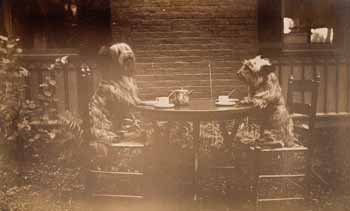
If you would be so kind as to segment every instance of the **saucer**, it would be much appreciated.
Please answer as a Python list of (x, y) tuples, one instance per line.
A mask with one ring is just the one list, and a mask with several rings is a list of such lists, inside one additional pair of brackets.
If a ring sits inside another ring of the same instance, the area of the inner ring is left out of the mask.
[(151, 100), (147, 101), (142, 101), (141, 104), (149, 106), (152, 106), (157, 103), (157, 101)]
[(230, 101), (217, 101), (216, 100), (215, 105), (220, 106), (232, 106), (236, 104), (236, 102), (232, 100), (228, 100)]
[(230, 98), (228, 99), (223, 101), (219, 101), (219, 99), (216, 99), (216, 102), (221, 102), (219, 103), (223, 102), (225, 103), (228, 102), (236, 102), (240, 100), (236, 98)]
[(170, 104), (164, 104), (154, 103), (153, 106), (157, 108), (172, 108), (176, 106), (173, 104), (168, 103)]

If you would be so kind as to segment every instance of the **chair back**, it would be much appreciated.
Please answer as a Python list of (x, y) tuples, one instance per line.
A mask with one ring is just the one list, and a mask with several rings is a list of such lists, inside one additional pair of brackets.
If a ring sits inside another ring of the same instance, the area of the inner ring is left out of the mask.
[[(287, 99), (287, 104), (290, 114), (300, 114), (306, 117), (309, 131), (310, 134), (312, 134), (315, 126), (316, 114), (317, 110), (318, 94), (319, 90), (320, 78), (319, 74), (316, 74), (315, 78), (311, 80), (304, 80), (306, 79), (299, 80), (295, 80), (293, 74), (289, 78), (288, 86)], [(305, 102), (305, 95), (308, 95), (310, 100), (309, 102)], [(300, 98), (297, 100), (297, 96)]]

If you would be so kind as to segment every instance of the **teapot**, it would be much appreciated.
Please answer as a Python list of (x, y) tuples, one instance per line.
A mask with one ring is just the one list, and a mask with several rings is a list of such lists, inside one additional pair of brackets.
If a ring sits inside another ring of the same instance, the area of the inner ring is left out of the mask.
[(182, 89), (177, 89), (172, 91), (169, 95), (170, 102), (178, 106), (183, 105), (188, 105), (190, 100), (190, 95), (192, 94), (193, 90), (188, 90), (184, 89), (180, 88)]

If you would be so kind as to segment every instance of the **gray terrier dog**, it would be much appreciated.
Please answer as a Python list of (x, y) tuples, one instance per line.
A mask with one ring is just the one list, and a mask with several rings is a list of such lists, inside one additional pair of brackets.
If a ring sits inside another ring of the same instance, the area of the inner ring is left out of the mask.
[(285, 101), (283, 97), (281, 88), (277, 77), (273, 71), (275, 71), (268, 59), (263, 58), (260, 56), (256, 56), (255, 58), (243, 61), (243, 64), (237, 73), (238, 78), (249, 86), (249, 96), (242, 103), (251, 103), (258, 108), (257, 116), (263, 131), (259, 140), (258, 141), (263, 145), (282, 146), (290, 147), (295, 145), (296, 139), (293, 132), (293, 122), (286, 107)]

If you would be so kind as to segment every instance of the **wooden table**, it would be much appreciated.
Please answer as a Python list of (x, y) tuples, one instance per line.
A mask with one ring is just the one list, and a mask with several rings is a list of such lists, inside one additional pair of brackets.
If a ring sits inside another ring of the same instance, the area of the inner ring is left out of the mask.
[(152, 106), (138, 106), (137, 109), (142, 112), (142, 115), (151, 120), (158, 121), (189, 121), (193, 122), (194, 156), (194, 174), (193, 178), (194, 192), (194, 200), (197, 201), (198, 179), (199, 150), (200, 130), (200, 121), (219, 121), (226, 120), (241, 119), (247, 116), (254, 108), (253, 106), (249, 105), (220, 106), (216, 106), (214, 101), (207, 99), (192, 99), (189, 106), (185, 106), (170, 108), (155, 108)]

